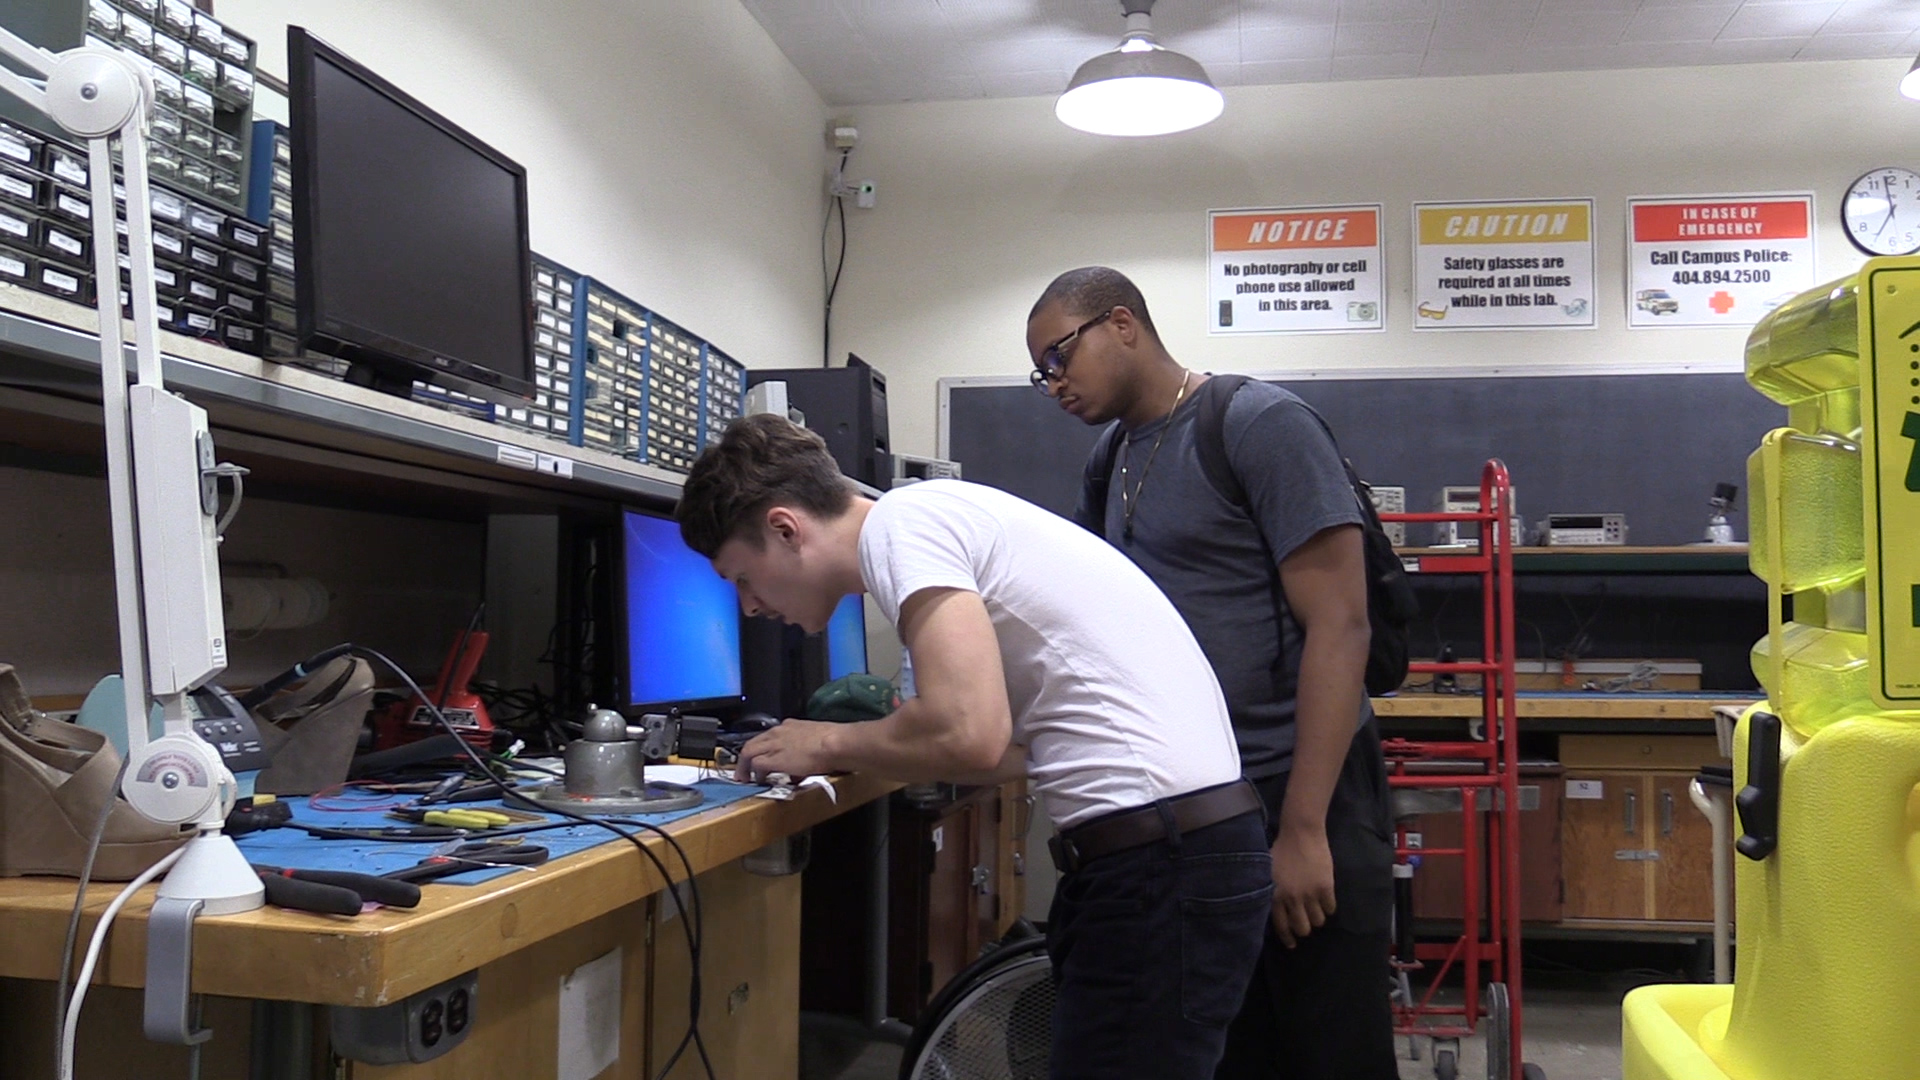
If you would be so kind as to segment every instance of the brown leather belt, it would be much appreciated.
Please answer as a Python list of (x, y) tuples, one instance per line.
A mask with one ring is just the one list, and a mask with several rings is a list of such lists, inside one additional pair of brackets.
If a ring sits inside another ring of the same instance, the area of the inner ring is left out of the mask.
[[(1058, 871), (1073, 872), (1092, 859), (1159, 841), (1167, 836), (1165, 820), (1155, 803), (1135, 808), (1113, 812), (1071, 828), (1049, 839), (1049, 850)], [(1250, 812), (1263, 810), (1263, 803), (1254, 787), (1243, 779), (1164, 800), (1178, 833), (1182, 835)]]

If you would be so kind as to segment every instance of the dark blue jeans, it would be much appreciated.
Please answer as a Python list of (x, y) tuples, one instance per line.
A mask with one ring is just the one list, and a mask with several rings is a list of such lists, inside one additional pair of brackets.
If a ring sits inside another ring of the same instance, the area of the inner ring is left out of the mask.
[(1052, 1021), (1051, 1080), (1208, 1080), (1223, 1053), (1228, 1026), (1238, 1012), (1256, 965), (1271, 910), (1272, 877), (1262, 814), (1254, 811), (1186, 834), (1093, 859), (1060, 879), (1051, 910), (1047, 937), (1058, 995)]

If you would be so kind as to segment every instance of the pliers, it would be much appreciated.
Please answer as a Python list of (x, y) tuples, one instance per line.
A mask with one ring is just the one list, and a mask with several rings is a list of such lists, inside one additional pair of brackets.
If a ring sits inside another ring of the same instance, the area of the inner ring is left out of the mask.
[(519, 843), (506, 844), (482, 840), (461, 843), (450, 850), (431, 855), (413, 866), (384, 875), (389, 881), (419, 883), (470, 871), (503, 866), (531, 868), (547, 861), (551, 853), (546, 847)]
[(397, 908), (412, 908), (418, 905), (421, 895), (418, 886), (405, 881), (352, 872), (288, 869), (256, 863), (253, 868), (258, 873), (265, 888), (267, 902), (281, 908), (350, 916), (358, 915), (367, 900)]

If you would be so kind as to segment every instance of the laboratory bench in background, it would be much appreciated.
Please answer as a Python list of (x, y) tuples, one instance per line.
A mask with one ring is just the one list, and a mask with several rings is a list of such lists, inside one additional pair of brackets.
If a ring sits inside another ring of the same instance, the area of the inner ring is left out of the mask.
[[(1527, 936), (1607, 936), (1664, 940), (1697, 938), (1712, 929), (1711, 829), (1688, 797), (1688, 784), (1702, 766), (1724, 762), (1714, 732), (1715, 706), (1746, 706), (1758, 697), (1753, 693), (1657, 692), (1520, 694), (1516, 702), (1521, 740), (1521, 913)], [(1479, 694), (1404, 693), (1372, 700), (1386, 738), (1463, 738), (1483, 712)], [(1458, 859), (1436, 857), (1416, 869), (1414, 911), (1422, 921), (1459, 918), (1461, 882)], [(1461, 836), (1460, 816), (1455, 808), (1408, 818), (1408, 831), (1422, 847), (1457, 847)]]

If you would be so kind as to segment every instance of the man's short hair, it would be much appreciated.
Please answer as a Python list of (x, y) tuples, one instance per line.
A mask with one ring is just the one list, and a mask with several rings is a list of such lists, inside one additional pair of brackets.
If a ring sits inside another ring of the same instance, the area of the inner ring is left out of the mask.
[(700, 454), (686, 480), (675, 512), (685, 543), (710, 560), (728, 540), (739, 536), (758, 548), (765, 542), (760, 527), (767, 510), (776, 505), (798, 508), (823, 519), (839, 518), (850, 507), (852, 490), (821, 436), (774, 414), (756, 414), (732, 421), (719, 443)]
[(1067, 271), (1054, 279), (1035, 304), (1029, 315), (1029, 322), (1048, 306), (1057, 302), (1070, 314), (1081, 319), (1091, 318), (1118, 306), (1126, 307), (1154, 339), (1158, 341), (1158, 335), (1143, 296), (1137, 286), (1121, 272), (1107, 267), (1091, 266)]

